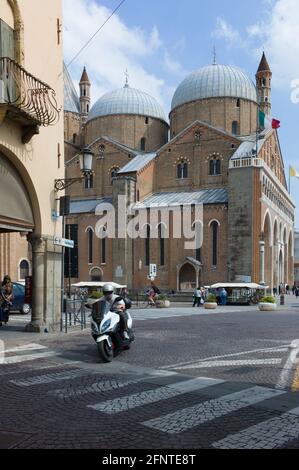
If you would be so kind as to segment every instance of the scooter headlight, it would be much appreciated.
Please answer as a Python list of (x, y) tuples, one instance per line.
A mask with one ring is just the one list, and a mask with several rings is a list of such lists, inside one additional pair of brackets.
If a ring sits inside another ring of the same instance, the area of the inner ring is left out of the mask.
[(101, 332), (103, 333), (107, 330), (108, 330), (111, 324), (111, 320), (110, 319), (105, 322), (104, 323), (101, 328)]

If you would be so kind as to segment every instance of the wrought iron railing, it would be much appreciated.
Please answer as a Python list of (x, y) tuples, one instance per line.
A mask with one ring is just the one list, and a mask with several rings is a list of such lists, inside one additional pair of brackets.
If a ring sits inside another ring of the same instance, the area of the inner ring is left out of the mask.
[(60, 110), (57, 104), (55, 91), (46, 84), (39, 80), (29, 73), (15, 61), (6, 57), (0, 58), (0, 104), (6, 104), (15, 106), (31, 116), (37, 121), (39, 125), (46, 126), (55, 124), (59, 119)]

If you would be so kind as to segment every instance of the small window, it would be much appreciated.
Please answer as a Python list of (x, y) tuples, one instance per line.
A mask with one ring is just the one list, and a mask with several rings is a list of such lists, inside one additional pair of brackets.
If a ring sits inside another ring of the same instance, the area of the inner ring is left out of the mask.
[(73, 135), (73, 144), (76, 144), (77, 135), (75, 132)]
[(85, 179), (85, 189), (93, 189), (93, 175), (88, 175)]
[(238, 123), (237, 121), (233, 121), (232, 126), (232, 134), (237, 135), (238, 135)]
[(239, 108), (240, 108), (240, 103), (241, 105), (240, 100), (241, 99), (237, 99), (237, 102), (236, 107)]
[(22, 260), (20, 264), (20, 280), (22, 280), (27, 279), (25, 278), (29, 276), (29, 271), (30, 267), (29, 266), (29, 262), (26, 260)]
[(145, 123), (146, 125), (149, 124), (149, 119), (147, 116), (145, 119)]
[(119, 167), (113, 167), (111, 171), (111, 183), (113, 179), (117, 177), (117, 174), (120, 169)]
[(185, 162), (181, 162), (177, 167), (177, 178), (180, 179), (187, 179), (188, 177), (188, 164)]
[(89, 113), (89, 104), (87, 104), (87, 113)]
[(222, 174), (221, 173), (221, 160), (217, 158), (212, 158), (214, 159), (210, 160), (210, 165), (209, 172), (210, 176), (214, 176)]
[(93, 263), (93, 233), (92, 229), (89, 229), (87, 233), (88, 233), (88, 263), (91, 264)]
[(140, 142), (140, 147), (141, 151), (145, 151), (146, 147), (146, 139), (144, 138), (142, 138)]

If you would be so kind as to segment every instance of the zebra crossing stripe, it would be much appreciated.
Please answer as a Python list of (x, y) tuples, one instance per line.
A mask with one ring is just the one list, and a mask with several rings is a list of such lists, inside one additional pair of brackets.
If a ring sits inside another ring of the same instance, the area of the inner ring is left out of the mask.
[(108, 379), (97, 382), (89, 386), (82, 386), (70, 389), (60, 389), (49, 391), (48, 395), (56, 396), (58, 398), (63, 398), (61, 399), (76, 397), (85, 395), (91, 393), (98, 393), (110, 391), (126, 387), (132, 384), (138, 383), (145, 378), (140, 379), (139, 379), (124, 381), (124, 382), (117, 380), (112, 380)]
[(143, 425), (169, 434), (177, 434), (197, 426), (241, 409), (260, 402), (283, 394), (285, 392), (257, 386), (245, 390), (224, 396), (219, 398), (204, 402), (198, 405), (183, 409), (179, 411), (154, 419), (144, 422)]
[(0, 365), (15, 364), (24, 362), (33, 361), (38, 359), (42, 359), (59, 355), (59, 353), (51, 352), (43, 352), (45, 353), (41, 353), (29, 355), (20, 355), (1, 358), (0, 363)]
[(27, 351), (39, 350), (43, 350), (47, 349), (47, 347), (39, 344), (32, 343), (16, 347), (12, 349), (4, 350), (4, 352), (5, 354), (14, 352)]
[(215, 448), (222, 449), (270, 449), (279, 448), (294, 440), (299, 440), (299, 408), (296, 408), (280, 416), (250, 427), (238, 433), (229, 436), (211, 445)]
[(50, 374), (46, 374), (26, 379), (22, 379), (10, 380), (10, 383), (14, 383), (12, 384), (23, 387), (28, 387), (32, 386), (52, 383), (58, 381), (70, 380), (92, 374), (92, 372), (88, 370), (78, 369), (66, 371)]
[(222, 380), (206, 378), (197, 378), (191, 380), (180, 382), (155, 389), (146, 391), (107, 401), (88, 406), (88, 407), (106, 414), (114, 414), (125, 411), (145, 405), (154, 403), (198, 390), (223, 383), (225, 382)]

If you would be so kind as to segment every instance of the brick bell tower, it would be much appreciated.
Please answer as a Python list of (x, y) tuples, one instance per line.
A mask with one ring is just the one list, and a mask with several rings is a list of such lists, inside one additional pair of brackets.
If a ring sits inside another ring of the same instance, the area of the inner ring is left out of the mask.
[(262, 57), (256, 76), (256, 81), (258, 94), (258, 98), (261, 111), (263, 111), (269, 117), (271, 113), (271, 85), (272, 73), (267, 60), (264, 51)]
[(82, 121), (85, 122), (89, 113), (90, 109), (91, 97), (91, 84), (88, 76), (86, 70), (85, 66), (83, 72), (79, 85), (80, 89), (80, 110), (82, 117)]

